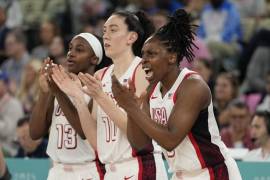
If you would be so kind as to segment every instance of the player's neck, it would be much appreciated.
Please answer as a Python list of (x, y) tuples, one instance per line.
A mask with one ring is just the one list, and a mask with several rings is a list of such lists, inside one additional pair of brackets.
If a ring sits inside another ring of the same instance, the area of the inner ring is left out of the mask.
[(171, 88), (175, 82), (179, 75), (180, 71), (180, 69), (178, 68), (174, 68), (172, 69), (169, 71), (168, 71), (166, 76), (161, 80), (162, 88), (162, 94), (166, 94)]
[(121, 77), (126, 71), (134, 59), (135, 57), (136, 56), (132, 53), (126, 52), (128, 53), (124, 53), (120, 55), (122, 56), (119, 56), (113, 59), (114, 66), (114, 70), (113, 70), (115, 75), (116, 75), (117, 78)]

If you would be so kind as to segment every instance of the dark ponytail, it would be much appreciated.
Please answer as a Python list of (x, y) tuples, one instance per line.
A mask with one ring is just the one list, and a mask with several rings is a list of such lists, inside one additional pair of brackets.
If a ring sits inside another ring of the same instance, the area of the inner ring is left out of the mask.
[(125, 22), (127, 26), (129, 31), (133, 31), (137, 33), (138, 34), (138, 38), (134, 43), (132, 46), (132, 48), (134, 55), (139, 56), (141, 56), (141, 50), (145, 40), (153, 33), (154, 33), (154, 26), (153, 24), (143, 11), (139, 11), (135, 13), (133, 13), (126, 11), (119, 11), (112, 14), (117, 15), (125, 18)]
[(174, 12), (173, 16), (169, 16), (169, 22), (165, 25), (159, 29), (157, 31), (154, 35), (154, 36), (158, 37), (167, 48), (169, 52), (177, 53), (177, 57), (178, 63), (185, 57), (190, 62), (193, 60), (194, 56), (192, 48), (197, 47), (193, 42), (195, 33), (194, 32), (196, 26), (195, 25), (191, 25), (191, 18), (189, 14), (184, 10), (183, 9), (179, 9)]

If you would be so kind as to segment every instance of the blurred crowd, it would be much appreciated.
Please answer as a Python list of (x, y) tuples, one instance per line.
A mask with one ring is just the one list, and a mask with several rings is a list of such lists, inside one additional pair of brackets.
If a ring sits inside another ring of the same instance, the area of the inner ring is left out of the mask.
[(102, 37), (104, 20), (113, 12), (120, 10), (136, 11), (141, 10), (145, 11), (152, 19), (157, 29), (167, 22), (170, 14), (178, 8), (184, 8), (190, 13), (194, 24), (198, 26), (196, 31), (197, 37), (193, 40), (198, 48), (194, 47), (195, 60), (191, 63), (184, 59), (179, 67), (187, 67), (198, 72), (208, 84), (212, 92), (216, 115), (222, 139), (229, 148), (245, 148), (252, 151), (253, 155), (242, 159), (253, 160), (270, 160), (270, 37), (270, 0), (264, 0), (34, 0), (0, 0), (0, 143), (6, 157), (47, 157), (46, 152), (47, 141), (46, 137), (37, 141), (31, 140), (29, 133), (29, 116), (37, 98), (38, 86), (37, 78), (42, 62), (46, 57), (50, 57), (55, 63), (65, 65), (66, 54), (71, 37), (80, 32), (90, 32)]

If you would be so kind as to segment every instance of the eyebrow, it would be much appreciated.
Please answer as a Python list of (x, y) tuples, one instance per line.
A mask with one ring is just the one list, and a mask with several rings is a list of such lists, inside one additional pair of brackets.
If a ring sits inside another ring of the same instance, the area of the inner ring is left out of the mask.
[[(115, 24), (112, 24), (107, 27), (113, 28), (111, 27), (119, 27), (119, 26)], [(105, 24), (103, 27), (104, 28), (106, 28)]]

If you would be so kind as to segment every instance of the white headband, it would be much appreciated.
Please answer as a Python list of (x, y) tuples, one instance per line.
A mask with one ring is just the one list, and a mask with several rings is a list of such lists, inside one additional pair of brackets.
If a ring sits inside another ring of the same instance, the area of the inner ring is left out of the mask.
[(81, 37), (85, 39), (89, 44), (92, 48), (95, 54), (98, 58), (99, 59), (98, 62), (99, 65), (102, 60), (103, 55), (103, 51), (102, 46), (99, 40), (93, 35), (89, 33), (81, 33), (77, 35), (76, 34), (75, 38), (77, 37)]

